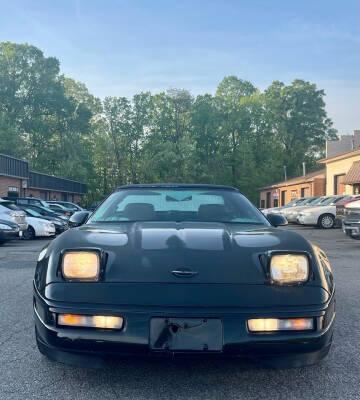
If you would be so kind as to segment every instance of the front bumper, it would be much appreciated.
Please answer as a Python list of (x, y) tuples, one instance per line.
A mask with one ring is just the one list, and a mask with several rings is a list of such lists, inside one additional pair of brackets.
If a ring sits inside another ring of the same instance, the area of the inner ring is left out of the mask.
[(297, 220), (298, 214), (294, 214), (296, 213), (292, 214), (288, 214), (287, 213), (286, 218), (289, 223), (297, 223)]
[(26, 223), (18, 223), (17, 221), (17, 223), (19, 227), (20, 231), (24, 231), (27, 230), (28, 226), (28, 224)]
[[(44, 299), (34, 287), (34, 310), (38, 345), (41, 352), (58, 361), (81, 365), (89, 365), (88, 359), (111, 356), (159, 356), (163, 357), (186, 356), (221, 356), (242, 357), (265, 361), (274, 366), (296, 366), (313, 364), (325, 357), (331, 345), (333, 324), (335, 313), (335, 301), (333, 296), (325, 303), (319, 306), (262, 308), (230, 308), (206, 308), (138, 306), (119, 306), (107, 304), (97, 304), (57, 302)], [(159, 351), (152, 350), (149, 343), (150, 320), (155, 317), (182, 318), (216, 318), (221, 320), (223, 328), (222, 351), (170, 351), (166, 349)], [(261, 334), (250, 333), (247, 328), (247, 319), (261, 317), (278, 318), (314, 317), (315, 330), (306, 332), (288, 332)], [(122, 331), (87, 328), (77, 328), (61, 327), (57, 325), (57, 317), (58, 313), (123, 316), (125, 322)]]
[(67, 230), (68, 230), (68, 226), (66, 225), (55, 225), (55, 232), (56, 234), (60, 234)]
[(317, 218), (316, 216), (308, 215), (301, 215), (297, 217), (297, 222), (302, 225), (317, 225)]
[(47, 237), (54, 236), (55, 234), (55, 227), (54, 227), (41, 226), (36, 229), (36, 236), (38, 236), (43, 237), (41, 236)]
[(9, 230), (0, 230), (0, 243), (15, 239), (19, 237), (19, 229), (13, 229)]
[(342, 228), (344, 233), (348, 236), (352, 238), (356, 239), (360, 238), (360, 222), (351, 222), (343, 221), (342, 224)]

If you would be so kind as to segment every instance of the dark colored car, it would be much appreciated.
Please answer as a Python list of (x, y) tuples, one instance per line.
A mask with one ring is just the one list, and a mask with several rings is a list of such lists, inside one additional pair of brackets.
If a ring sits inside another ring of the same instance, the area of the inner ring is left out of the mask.
[(6, 197), (6, 199), (13, 201), (15, 204), (20, 205), (34, 205), (46, 207), (47, 205), (46, 201), (44, 201), (44, 200), (32, 197)]
[(60, 234), (66, 230), (68, 229), (68, 224), (63, 220), (55, 216), (50, 216), (33, 209), (33, 207), (24, 205), (19, 205), (20, 208), (25, 211), (26, 214), (31, 217), (38, 218), (45, 220), (50, 221), (54, 224), (55, 228), (55, 232), (56, 234)]
[(345, 207), (344, 216), (342, 223), (343, 232), (348, 236), (354, 239), (360, 240), (360, 203), (359, 205), (351, 207)]
[(324, 358), (330, 349), (335, 313), (335, 289), (330, 265), (324, 252), (293, 231), (279, 229), (275, 226), (287, 224), (283, 216), (270, 214), (266, 218), (235, 188), (212, 185), (156, 184), (123, 186), (107, 198), (90, 217), (88, 212), (75, 213), (69, 223), (79, 226), (65, 232), (40, 252), (34, 278), (34, 305), (37, 346), (41, 352), (51, 358), (63, 362), (92, 365), (109, 356), (134, 355), (169, 356), (232, 356), (258, 359), (275, 366), (296, 366), (313, 364)]
[(74, 215), (74, 211), (60, 204), (56, 203), (48, 203), (48, 207), (52, 210), (57, 213), (59, 213), (67, 217), (70, 217), (73, 213)]
[(19, 226), (15, 223), (5, 220), (1, 220), (0, 218), (0, 245), (1, 245), (10, 240), (11, 240), (15, 239), (19, 237), (19, 230), (20, 232)]
[(46, 202), (49, 204), (59, 204), (63, 206), (69, 210), (73, 211), (71, 212), (83, 211), (84, 209), (80, 206), (74, 203), (71, 202), (50, 200)]
[(354, 196), (350, 196), (340, 201), (336, 204), (336, 211), (335, 226), (340, 227), (342, 226), (342, 222), (345, 216), (345, 214), (346, 206), (351, 203), (359, 200), (360, 199), (360, 195), (356, 195)]
[[(62, 214), (52, 210), (51, 208), (47, 207), (40, 206), (34, 205), (25, 205), (26, 208), (30, 209), (35, 211), (43, 216), (46, 216), (51, 217), (56, 219), (60, 219), (67, 224), (69, 217), (66, 216)], [(21, 208), (21, 204), (19, 207)]]

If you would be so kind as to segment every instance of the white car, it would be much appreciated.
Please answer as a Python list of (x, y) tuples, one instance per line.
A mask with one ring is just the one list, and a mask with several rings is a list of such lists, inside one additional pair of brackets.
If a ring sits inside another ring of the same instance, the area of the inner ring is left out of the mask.
[(296, 205), (301, 203), (306, 198), (301, 198), (299, 199), (295, 199), (286, 204), (287, 205), (276, 207), (264, 209), (261, 209), (261, 212), (265, 215), (270, 214), (268, 213), (277, 214), (283, 212), (281, 211), (288, 208), (296, 206)]
[(289, 223), (297, 223), (297, 217), (300, 211), (309, 207), (315, 206), (316, 205), (323, 201), (324, 197), (325, 196), (314, 196), (316, 197), (311, 197), (307, 198), (300, 203), (296, 206), (288, 209), (282, 210), (281, 214), (285, 216)]
[(313, 207), (307, 208), (300, 211), (297, 217), (297, 222), (302, 225), (318, 226), (323, 229), (330, 229), (334, 227), (336, 214), (336, 203), (346, 198), (346, 196), (339, 196), (335, 197), (331, 197), (323, 201), (320, 205)]
[(23, 233), (23, 238), (29, 240), (34, 238), (37, 237), (47, 236), (47, 237), (51, 236), (55, 236), (55, 228), (54, 224), (47, 220), (39, 218), (31, 217), (27, 216), (26, 219), (27, 225), (28, 223), (28, 227)]

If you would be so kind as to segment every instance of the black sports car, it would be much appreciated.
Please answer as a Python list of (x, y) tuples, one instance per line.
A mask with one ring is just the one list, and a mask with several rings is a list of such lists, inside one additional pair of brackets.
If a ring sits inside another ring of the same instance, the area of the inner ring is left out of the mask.
[(275, 228), (286, 223), (281, 215), (269, 214), (267, 218), (234, 188), (214, 185), (151, 184), (123, 186), (107, 198), (89, 218), (88, 212), (78, 212), (71, 217), (71, 224), (79, 226), (65, 232), (40, 252), (34, 280), (34, 306), (37, 344), (42, 353), (55, 360), (77, 364), (95, 365), (108, 356), (120, 355), (185, 356), (236, 356), (260, 359), (274, 366), (296, 366), (313, 364), (325, 357), (331, 345), (335, 306), (333, 276), (325, 253), (295, 232)]

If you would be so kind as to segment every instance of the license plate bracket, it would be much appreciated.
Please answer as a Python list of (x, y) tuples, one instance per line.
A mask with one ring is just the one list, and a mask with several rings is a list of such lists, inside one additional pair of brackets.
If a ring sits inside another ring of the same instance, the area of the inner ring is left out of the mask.
[(152, 350), (175, 351), (222, 351), (223, 343), (223, 328), (221, 319), (211, 318), (161, 318), (155, 317), (150, 320), (150, 347)]

